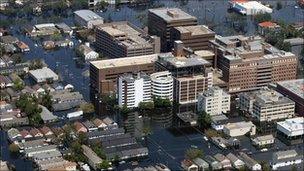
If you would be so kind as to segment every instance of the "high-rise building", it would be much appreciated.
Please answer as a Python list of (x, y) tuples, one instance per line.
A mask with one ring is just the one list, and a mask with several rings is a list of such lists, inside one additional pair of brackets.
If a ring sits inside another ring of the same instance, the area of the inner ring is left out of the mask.
[(125, 106), (128, 108), (138, 107), (139, 103), (142, 102), (148, 102), (152, 100), (151, 85), (151, 81), (149, 76), (143, 73), (139, 73), (135, 76), (132, 74), (125, 74), (119, 77), (118, 82), (118, 92), (117, 90), (118, 98), (118, 105), (121, 107)]
[(232, 93), (244, 91), (255, 90), (274, 82), (294, 79), (296, 78), (297, 64), (297, 57), (292, 53), (279, 50), (272, 46), (262, 41), (261, 37), (246, 37), (239, 35), (241, 36), (216, 37), (215, 40), (211, 40), (211, 45), (217, 58), (217, 67), (222, 70), (223, 78), (228, 84), (228, 90)]
[(261, 90), (252, 92), (242, 93), (239, 96), (239, 105), (241, 110), (248, 112), (260, 122), (281, 120), (287, 118), (294, 116), (295, 104), (293, 101), (279, 93), (273, 90), (271, 90), (266, 88)]
[(93, 61), (90, 62), (90, 92), (92, 100), (98, 95), (103, 94), (115, 93), (117, 89), (117, 81), (118, 77), (126, 73), (132, 73), (134, 74), (139, 72), (143, 72), (147, 74), (152, 74), (155, 70), (154, 64), (157, 59), (158, 55), (154, 54), (152, 55), (147, 55), (134, 57), (130, 57), (114, 59), (103, 60)]
[(96, 47), (98, 51), (102, 53), (102, 54), (111, 58), (126, 57), (145, 55), (153, 54), (160, 52), (160, 39), (156, 36), (150, 36), (142, 30), (128, 22), (114, 22), (110, 23), (103, 24), (98, 26), (96, 32)]
[(148, 14), (148, 28), (149, 34), (159, 36), (161, 40), (161, 49), (163, 52), (170, 51), (173, 46), (172, 42), (171, 41), (171, 31), (173, 27), (184, 26), (197, 25), (197, 18), (186, 13), (180, 9), (176, 8), (158, 8), (156, 9), (149, 9)]
[(199, 94), (198, 98), (197, 111), (204, 111), (210, 115), (216, 115), (229, 112), (230, 110), (230, 95), (224, 91), (220, 88), (216, 86), (209, 88), (208, 90), (204, 92)]
[(177, 40), (181, 40), (186, 48), (190, 48), (194, 51), (201, 50), (208, 50), (209, 48), (209, 41), (215, 39), (215, 33), (206, 26), (204, 25), (193, 25), (189, 26), (182, 26), (174, 27), (171, 32), (171, 44), (174, 44), (174, 41)]
[(168, 99), (171, 101), (173, 100), (173, 77), (172, 77), (170, 72), (166, 71), (162, 71), (164, 72), (157, 72), (150, 75), (152, 87), (152, 95), (156, 97)]

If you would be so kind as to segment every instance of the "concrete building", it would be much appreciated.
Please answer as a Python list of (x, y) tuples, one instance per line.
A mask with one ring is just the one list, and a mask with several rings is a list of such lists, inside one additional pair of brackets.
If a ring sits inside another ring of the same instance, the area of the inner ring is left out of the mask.
[(50, 82), (57, 81), (59, 79), (57, 74), (50, 69), (46, 67), (43, 68), (34, 70), (30, 70), (29, 73), (30, 76), (38, 83), (46, 82)]
[(270, 83), (287, 80), (296, 79), (297, 69), (297, 57), (293, 53), (280, 50), (262, 41), (261, 37), (245, 37), (239, 34), (238, 36), (216, 37), (215, 40), (211, 40), (211, 47), (214, 51), (217, 61), (217, 67), (223, 72), (223, 79), (227, 84), (229, 92), (235, 93), (245, 91), (255, 90), (264, 86), (266, 86)]
[(238, 0), (230, 0), (230, 7), (241, 14), (246, 15), (256, 15), (262, 13), (272, 13), (273, 11), (272, 9), (266, 6), (261, 3), (256, 1)]
[(241, 93), (239, 96), (239, 105), (241, 110), (248, 112), (255, 118), (260, 122), (281, 120), (287, 118), (293, 117), (294, 115), (295, 104), (293, 101), (279, 93), (273, 90), (266, 88), (260, 90), (251, 92)]
[(173, 99), (173, 78), (170, 72), (166, 71), (162, 71), (164, 72), (157, 72), (150, 75), (152, 88), (152, 96), (158, 97), (160, 98), (169, 99), (171, 102)]
[(244, 152), (240, 152), (239, 155), (243, 162), (245, 163), (246, 167), (253, 171), (257, 171), (262, 170), (262, 167), (257, 161), (250, 157), (246, 154)]
[(81, 146), (83, 150), (83, 154), (87, 157), (89, 165), (95, 170), (97, 170), (98, 167), (101, 162), (102, 164), (102, 159), (99, 157), (98, 156), (91, 148), (85, 145), (83, 145)]
[(99, 54), (86, 45), (80, 45), (78, 48), (79, 51), (85, 61), (89, 60), (93, 60), (98, 58), (99, 56)]
[(74, 12), (74, 19), (77, 24), (83, 27), (87, 27), (88, 29), (92, 29), (94, 27), (98, 25), (103, 24), (104, 20), (104, 19), (92, 11), (90, 10), (78, 10)]
[(209, 40), (214, 40), (215, 38), (215, 33), (206, 26), (204, 25), (192, 25), (190, 26), (183, 26), (173, 27), (172, 31), (171, 32), (171, 44), (173, 45), (175, 40), (179, 40), (183, 42), (184, 46), (187, 48), (189, 48), (194, 51), (201, 50), (208, 50), (209, 48)]
[(270, 163), (271, 168), (274, 170), (276, 170), (280, 168), (280, 167), (284, 167), (288, 166), (297, 165), (303, 163), (303, 154), (299, 154), (296, 150), (289, 150), (285, 151), (282, 151), (274, 152), (272, 157), (272, 161)]
[(217, 61), (217, 57), (216, 59), (214, 52), (213, 54), (213, 51), (209, 50), (198, 50), (194, 51), (194, 53), (195, 54), (211, 63), (213, 68), (216, 68)]
[(230, 110), (230, 95), (224, 91), (220, 88), (216, 86), (210, 88), (206, 91), (198, 95), (197, 111), (202, 112), (200, 111), (204, 111), (210, 115), (216, 115), (229, 112)]
[(159, 55), (156, 64), (156, 71), (170, 71), (174, 79), (173, 100), (181, 104), (197, 103), (198, 94), (206, 90), (213, 85), (212, 78), (212, 73), (210, 69), (211, 64), (207, 61), (203, 59), (192, 53), (186, 54), (183, 51), (183, 47), (178, 47), (180, 42), (176, 42), (176, 47), (173, 53), (164, 53)]
[(155, 72), (154, 64), (157, 59), (157, 53), (152, 55), (147, 55), (135, 57), (130, 57), (114, 59), (103, 60), (95, 61), (90, 62), (90, 84), (91, 98), (94, 102), (96, 95), (102, 94), (107, 94), (116, 92), (117, 88), (117, 80), (119, 76), (125, 73), (134, 73), (143, 72), (147, 74), (151, 74)]
[(271, 134), (267, 135), (265, 135), (256, 137), (251, 139), (252, 140), (252, 144), (255, 146), (260, 148), (270, 146), (274, 144), (275, 142), (275, 137)]
[(160, 39), (155, 36), (150, 36), (142, 30), (128, 22), (114, 22), (110, 23), (103, 24), (98, 26), (96, 32), (96, 44), (97, 50), (103, 54), (103, 55), (111, 58), (126, 57), (139, 56), (144, 55), (148, 55), (160, 52)]
[(231, 153), (230, 153), (227, 155), (225, 156), (230, 160), (233, 167), (237, 169), (238, 169), (242, 168), (245, 164), (243, 161), (233, 154)]
[(294, 144), (303, 143), (304, 131), (304, 118), (302, 117), (295, 117), (297, 118), (286, 119), (285, 121), (277, 122), (277, 137), (282, 141), (287, 144)]
[(296, 80), (282, 81), (277, 83), (277, 91), (286, 96), (290, 99), (295, 102), (295, 112), (300, 115), (303, 116), (304, 116), (304, 79), (298, 79)]
[(149, 9), (148, 14), (148, 30), (150, 35), (156, 35), (160, 37), (161, 41), (161, 49), (163, 52), (170, 51), (173, 46), (171, 39), (171, 32), (174, 27), (183, 26), (197, 25), (197, 18), (186, 13), (180, 9), (176, 8), (158, 8), (156, 9)]
[(151, 85), (151, 81), (149, 76), (143, 73), (138, 73), (136, 77), (131, 74), (125, 74), (119, 77), (118, 82), (118, 90), (117, 95), (118, 93), (118, 105), (121, 107), (125, 106), (129, 108), (138, 107), (139, 103), (142, 102), (148, 102), (152, 100)]
[(229, 136), (234, 137), (242, 136), (248, 133), (249, 133), (250, 137), (251, 136), (256, 134), (256, 127), (251, 121), (247, 122), (243, 121), (242, 122), (228, 123), (224, 126), (223, 131), (225, 134)]
[(277, 32), (279, 31), (281, 27), (276, 23), (269, 21), (264, 21), (266, 22), (262, 22), (258, 24), (258, 30), (259, 34), (264, 35), (269, 34), (267, 33)]
[(229, 120), (227, 116), (223, 114), (218, 114), (220, 115), (212, 115), (211, 118), (211, 127), (216, 130), (219, 131), (223, 130), (224, 129), (224, 125), (226, 125), (227, 124)]

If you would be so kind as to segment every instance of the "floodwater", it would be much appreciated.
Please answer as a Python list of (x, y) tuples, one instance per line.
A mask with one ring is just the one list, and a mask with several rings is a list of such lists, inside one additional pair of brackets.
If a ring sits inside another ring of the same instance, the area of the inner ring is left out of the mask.
[[(231, 22), (236, 14), (227, 12), (228, 4), (228, 0), (185, 0), (181, 1), (173, 0), (157, 0), (148, 6), (142, 7), (130, 7), (123, 5), (117, 8), (113, 7), (109, 7), (106, 11), (98, 13), (108, 21), (121, 21), (126, 20), (140, 27), (144, 27), (147, 22), (146, 19), (147, 9), (158, 6), (173, 7), (177, 7), (197, 17), (200, 24), (206, 24), (215, 30), (215, 32), (223, 36), (237, 34), (231, 27)], [(61, 77), (64, 82), (74, 85), (76, 90), (81, 92), (84, 96), (86, 100), (89, 100), (89, 79), (82, 74), (89, 69), (87, 64), (81, 65), (76, 63), (76, 56), (73, 48), (63, 48), (53, 51), (44, 51), (41, 46), (41, 42), (36, 42), (29, 38), (19, 32), (22, 27), (22, 23), (12, 26), (13, 34), (30, 46), (31, 51), (24, 54), (25, 59), (43, 59), (51, 69), (55, 70)], [(220, 150), (215, 147), (208, 148), (208, 143), (203, 141), (200, 134), (194, 131), (190, 134), (179, 131), (181, 134), (177, 135), (164, 128), (157, 128), (148, 139), (148, 147), (150, 150), (149, 158), (141, 162), (145, 165), (161, 162), (168, 165), (175, 170), (179, 170), (180, 161), (183, 159), (184, 151), (194, 145), (204, 150), (205, 154), (220, 152)], [(275, 10), (272, 15), (274, 19), (283, 21), (287, 23), (294, 22), (300, 22), (304, 21), (304, 10), (295, 7), (295, 0), (282, 1), (283, 7), (280, 11)], [(17, 170), (24, 171), (32, 171), (32, 166), (31, 162), (15, 158), (9, 155), (8, 149), (8, 145), (6, 140), (7, 136), (4, 131), (0, 131), (1, 155), (2, 160), (6, 160), (15, 165)], [(251, 35), (257, 32), (252, 17), (245, 17), (245, 34)], [(70, 12), (69, 17), (60, 19), (68, 24), (73, 25), (73, 21)], [(33, 17), (31, 24), (38, 23), (40, 21), (38, 17)], [(271, 4), (275, 6), (278, 1), (262, 1)], [(0, 15), (0, 20), (7, 20), (7, 17)], [(77, 47), (78, 42), (76, 39), (73, 40)], [(166, 123), (168, 126), (173, 124)]]

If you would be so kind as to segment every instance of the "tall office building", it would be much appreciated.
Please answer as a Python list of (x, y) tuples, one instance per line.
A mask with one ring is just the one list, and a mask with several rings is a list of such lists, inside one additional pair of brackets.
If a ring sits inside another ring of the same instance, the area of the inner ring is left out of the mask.
[(110, 23), (99, 25), (96, 31), (96, 46), (98, 51), (102, 53), (102, 54), (111, 58), (126, 57), (145, 55), (153, 54), (160, 52), (160, 39), (156, 36), (150, 36), (142, 30), (128, 22), (114, 22)]
[(199, 94), (198, 98), (197, 111), (204, 111), (210, 115), (218, 115), (224, 113), (226, 113), (230, 111), (230, 95), (224, 91), (220, 88), (216, 86), (209, 88), (208, 90), (204, 92)]
[(170, 51), (173, 46), (172, 42), (171, 41), (171, 31), (173, 27), (184, 26), (197, 25), (197, 18), (186, 13), (180, 9), (176, 8), (159, 8), (155, 9), (149, 9), (148, 14), (148, 30), (150, 35), (156, 35), (160, 37), (161, 41), (161, 51), (165, 52)]
[(127, 74), (125, 74), (119, 77), (118, 82), (118, 92), (117, 90), (118, 98), (118, 103), (120, 107), (121, 107), (125, 106), (129, 108), (138, 107), (139, 103), (142, 102), (148, 102), (152, 100), (151, 83), (150, 77), (147, 75), (143, 73), (138, 73), (137, 75)]
[(172, 77), (170, 72), (166, 71), (162, 71), (164, 72), (157, 72), (150, 75), (152, 87), (152, 94), (153, 96), (161, 98), (168, 99), (171, 101), (173, 100), (173, 77)]
[(297, 57), (292, 53), (279, 50), (272, 46), (262, 41), (261, 37), (246, 37), (239, 35), (241, 36), (220, 37), (216, 37), (215, 40), (211, 40), (211, 45), (217, 58), (217, 67), (222, 70), (223, 78), (228, 84), (228, 89), (231, 93), (258, 89), (271, 83), (279, 81), (295, 79), (296, 78), (297, 64)]
[(175, 40), (181, 40), (186, 48), (190, 48), (194, 51), (201, 50), (208, 50), (209, 48), (209, 41), (215, 39), (215, 33), (206, 26), (204, 25), (194, 25), (192, 26), (184, 26), (174, 27), (171, 32), (171, 44), (173, 44)]

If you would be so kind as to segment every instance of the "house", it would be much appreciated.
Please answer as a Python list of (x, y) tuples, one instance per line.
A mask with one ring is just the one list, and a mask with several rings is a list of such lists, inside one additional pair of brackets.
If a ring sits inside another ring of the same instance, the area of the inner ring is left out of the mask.
[(75, 129), (77, 132), (78, 133), (83, 132), (84, 133), (88, 132), (87, 128), (81, 123), (77, 121), (77, 122), (74, 123)]
[(32, 88), (36, 93), (37, 95), (44, 94), (45, 93), (45, 89), (40, 86), (39, 84), (34, 84), (36, 85), (32, 86)]
[(74, 45), (73, 41), (69, 40), (70, 39), (66, 39), (64, 40), (60, 40), (55, 42), (55, 47), (70, 47), (74, 46)]
[(7, 133), (9, 141), (13, 143), (17, 143), (22, 139), (22, 135), (21, 135), (20, 131), (15, 128), (12, 128), (8, 130)]
[(21, 52), (26, 52), (30, 51), (30, 49), (28, 45), (21, 41), (18, 41), (16, 44), (17, 48), (18, 47)]
[(66, 162), (62, 165), (57, 167), (47, 169), (49, 170), (47, 171), (60, 171), (58, 170), (63, 171), (77, 171), (77, 163), (68, 161), (64, 161)]
[(107, 126), (101, 119), (97, 118), (93, 120), (93, 122), (98, 128), (105, 129)]
[(263, 35), (267, 35), (265, 34), (273, 32), (278, 32), (280, 30), (280, 26), (277, 23), (269, 21), (264, 21), (266, 22), (262, 22), (258, 24), (258, 30), (259, 34)]
[(5, 29), (1, 27), (0, 30), (0, 36), (4, 36), (8, 34), (8, 31)]
[(94, 131), (99, 129), (90, 121), (88, 120), (82, 123), (85, 127), (86, 127), (89, 132)]
[(85, 45), (80, 45), (78, 48), (79, 53), (81, 54), (85, 61), (89, 60), (93, 60), (98, 58), (99, 56), (100, 55), (89, 47)]
[(34, 70), (30, 70), (29, 72), (29, 76), (33, 78), (37, 83), (47, 82), (51, 82), (56, 81), (59, 79), (58, 75), (53, 71), (50, 69), (46, 67), (42, 67), (44, 68)]
[(61, 111), (70, 109), (74, 108), (78, 106), (84, 102), (83, 95), (78, 92), (75, 91), (71, 92), (67, 90), (64, 90), (60, 91), (55, 91), (50, 93), (51, 96), (52, 94), (53, 103), (52, 107), (54, 111)]
[(224, 126), (224, 125), (228, 123), (228, 117), (226, 115), (222, 114), (218, 115), (215, 115), (211, 116), (211, 127), (216, 130), (218, 131), (223, 130)]
[(33, 137), (29, 132), (30, 131), (28, 131), (24, 129), (21, 131), (20, 132), (20, 133), (24, 140), (25, 139), (29, 139)]
[(50, 128), (46, 126), (42, 126), (44, 127), (40, 128), (41, 133), (46, 137), (53, 136), (54, 134)]
[(250, 169), (251, 170), (255, 171), (262, 170), (262, 167), (257, 161), (250, 157), (246, 154), (244, 152), (240, 152), (239, 155), (243, 162), (245, 163), (246, 167)]
[(220, 162), (223, 168), (231, 168), (232, 166), (230, 161), (225, 155), (218, 153), (215, 155), (214, 154), (214, 158)]
[(43, 48), (47, 50), (54, 49), (55, 47), (55, 42), (53, 41), (44, 41), (42, 44)]
[(55, 28), (58, 28), (61, 32), (62, 33), (67, 34), (71, 36), (72, 36), (73, 32), (73, 29), (70, 27), (65, 23), (58, 23), (54, 25), (57, 27)]
[(40, 114), (42, 119), (44, 123), (49, 123), (54, 122), (58, 120), (58, 116), (55, 115), (44, 106), (40, 105), (39, 106), (42, 110), (42, 112)]
[(46, 91), (44, 92), (54, 92), (55, 90), (52, 86), (48, 84), (44, 84), (43, 86), (42, 84), (42, 88)]
[(15, 44), (4, 44), (4, 51), (7, 53), (12, 53), (10, 54), (17, 52), (18, 49), (13, 45)]
[(58, 127), (55, 127), (51, 128), (52, 132), (57, 136), (55, 137), (62, 137), (64, 134), (64, 130), (62, 128)]
[(38, 130), (40, 129), (35, 128), (31, 128), (33, 129), (29, 129), (31, 130), (29, 131), (32, 136), (36, 138), (39, 137), (43, 137), (43, 134)]
[(55, 151), (57, 151), (56, 145), (46, 145), (48, 146), (44, 146), (35, 148), (29, 148), (24, 150), (24, 152), (27, 157), (31, 157), (36, 154), (45, 153)]
[(65, 90), (70, 90), (70, 91), (74, 90), (74, 86), (70, 84), (68, 84), (65, 86), (64, 87)]
[(186, 159), (181, 162), (181, 167), (186, 171), (198, 171), (198, 166), (191, 161), (191, 160)]
[(64, 86), (60, 83), (53, 83), (52, 86), (55, 91), (62, 90), (64, 90)]
[(287, 166), (296, 165), (303, 163), (303, 154), (302, 152), (298, 153), (297, 151), (293, 149), (293, 150), (280, 151), (276, 152), (273, 153), (272, 160), (270, 163), (271, 166), (273, 170), (277, 170), (278, 168)]
[(28, 117), (21, 117), (19, 118), (14, 115), (10, 114), (5, 114), (7, 115), (0, 115), (0, 127), (4, 128), (8, 128), (12, 127), (28, 125), (29, 124), (29, 120)]
[(100, 163), (102, 163), (102, 159), (99, 157), (98, 156), (91, 148), (85, 145), (82, 145), (83, 153), (87, 158), (88, 159), (88, 163), (94, 170), (98, 170), (97, 169)]
[(118, 127), (117, 123), (112, 120), (111, 118), (107, 117), (102, 120), (105, 124), (106, 124), (108, 129), (114, 129), (118, 128)]
[(196, 158), (192, 160), (194, 164), (196, 164), (197, 165), (199, 170), (202, 171), (210, 169), (209, 168), (209, 164), (204, 160), (200, 158)]
[(0, 75), (0, 88), (3, 89), (8, 87), (12, 87), (14, 84), (10, 78), (8, 76)]
[(223, 168), (222, 164), (216, 160), (216, 159), (209, 155), (208, 155), (204, 158), (205, 160), (209, 165), (212, 170), (219, 170)]
[(47, 143), (42, 139), (38, 139), (36, 140), (25, 141), (18, 144), (20, 151), (24, 151), (26, 149), (34, 148), (38, 148), (43, 146), (47, 146), (49, 144)]
[(233, 137), (243, 136), (244, 135), (248, 133), (251, 135), (249, 136), (255, 135), (256, 131), (256, 126), (250, 121), (248, 122), (244, 121), (240, 121), (242, 122), (226, 123), (228, 124), (224, 125), (223, 132), (227, 135)]
[(233, 167), (237, 169), (243, 168), (242, 167), (246, 164), (244, 162), (233, 154), (231, 153), (230, 153), (227, 155), (226, 156), (231, 162)]
[(0, 42), (1, 42), (6, 45), (10, 44), (14, 44), (18, 42), (19, 41), (18, 38), (15, 37), (10, 35), (5, 35), (7, 36), (1, 36), (0, 38)]
[(251, 139), (252, 140), (252, 144), (257, 147), (264, 147), (269, 146), (273, 144), (274, 144), (275, 140), (274, 136), (271, 134), (267, 135), (265, 135), (256, 137)]

